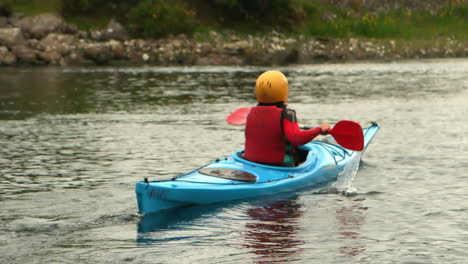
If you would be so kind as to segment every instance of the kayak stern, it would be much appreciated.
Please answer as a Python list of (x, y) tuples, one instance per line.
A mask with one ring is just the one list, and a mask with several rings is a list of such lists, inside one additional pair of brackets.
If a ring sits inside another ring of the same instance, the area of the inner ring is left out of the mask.
[(140, 213), (153, 212), (189, 205), (190, 203), (175, 201), (166, 200), (164, 191), (158, 188), (153, 184), (149, 184), (157, 182), (157, 181), (148, 182), (145, 181), (136, 183), (136, 192), (138, 207)]

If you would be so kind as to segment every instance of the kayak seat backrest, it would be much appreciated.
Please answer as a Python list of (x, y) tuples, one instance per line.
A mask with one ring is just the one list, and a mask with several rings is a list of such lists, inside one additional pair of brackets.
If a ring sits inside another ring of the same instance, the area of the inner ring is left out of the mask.
[(258, 178), (254, 175), (248, 172), (240, 170), (227, 168), (216, 168), (204, 167), (199, 170), (199, 173), (210, 176), (215, 177), (232, 180), (249, 183), (255, 183), (257, 179)]

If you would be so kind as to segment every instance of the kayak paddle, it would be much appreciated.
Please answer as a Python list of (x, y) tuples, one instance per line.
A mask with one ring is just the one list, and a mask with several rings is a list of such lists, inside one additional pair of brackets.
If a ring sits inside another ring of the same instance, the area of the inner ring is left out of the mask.
[(246, 123), (247, 115), (249, 114), (250, 110), (250, 108), (240, 108), (238, 109), (232, 113), (226, 118), (226, 122), (233, 125), (245, 125)]
[[(341, 120), (334, 125), (328, 132), (336, 141), (339, 145), (347, 149), (358, 151), (362, 151), (364, 147), (364, 137), (362, 128), (360, 124), (356, 122), (348, 120)], [(238, 125), (245, 125), (247, 117), (250, 111), (250, 108), (239, 108), (228, 116), (226, 120), (229, 124)]]
[(347, 149), (358, 151), (362, 151), (364, 147), (364, 137), (362, 128), (360, 124), (356, 122), (348, 120), (341, 120), (334, 125), (328, 132), (336, 141), (339, 145)]

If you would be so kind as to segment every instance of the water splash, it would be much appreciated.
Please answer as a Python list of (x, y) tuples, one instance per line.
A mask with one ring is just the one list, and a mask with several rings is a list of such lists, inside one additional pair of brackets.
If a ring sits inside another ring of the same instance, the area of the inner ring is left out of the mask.
[(337, 193), (340, 193), (345, 196), (353, 196), (358, 194), (357, 189), (353, 186), (353, 182), (359, 168), (362, 152), (358, 152), (356, 156), (347, 164), (339, 174), (336, 182), (332, 186), (332, 188), (336, 189)]

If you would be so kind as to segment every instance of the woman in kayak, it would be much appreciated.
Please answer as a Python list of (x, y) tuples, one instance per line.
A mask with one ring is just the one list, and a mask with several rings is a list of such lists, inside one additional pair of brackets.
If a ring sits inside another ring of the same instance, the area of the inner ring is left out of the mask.
[(288, 108), (286, 104), (288, 97), (288, 80), (280, 71), (268, 71), (261, 74), (256, 81), (255, 92), (258, 103), (258, 105), (251, 108), (250, 112), (247, 118), (245, 133), (245, 145), (244, 158), (251, 161), (270, 165), (283, 166), (295, 166), (300, 162), (297, 147), (305, 144), (312, 140), (320, 134), (324, 135), (328, 134), (330, 126), (327, 122), (318, 127), (306, 130), (300, 129), (297, 120), (295, 111)]

